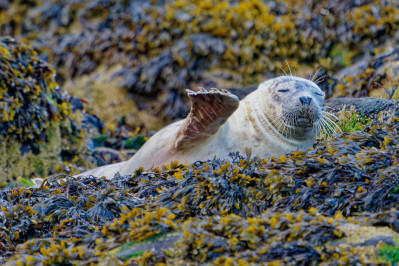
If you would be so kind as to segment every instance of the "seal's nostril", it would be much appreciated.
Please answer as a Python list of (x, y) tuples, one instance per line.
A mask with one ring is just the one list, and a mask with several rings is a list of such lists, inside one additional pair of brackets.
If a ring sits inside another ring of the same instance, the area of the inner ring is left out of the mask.
[(312, 99), (311, 97), (304, 96), (300, 96), (302, 97), (299, 97), (299, 99), (302, 105), (309, 105), (311, 103)]

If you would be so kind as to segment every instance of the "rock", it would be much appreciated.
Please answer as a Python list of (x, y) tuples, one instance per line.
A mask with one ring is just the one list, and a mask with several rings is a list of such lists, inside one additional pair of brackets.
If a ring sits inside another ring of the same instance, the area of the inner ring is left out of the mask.
[(365, 98), (337, 98), (331, 99), (327, 101), (328, 110), (330, 113), (337, 114), (344, 110), (350, 111), (349, 110), (353, 109), (363, 117), (371, 118), (377, 117), (382, 112), (384, 119), (388, 119), (394, 117), (398, 113), (399, 109), (399, 101), (390, 100), (382, 99), (377, 99), (369, 97)]
[(397, 73), (399, 70), (399, 62), (398, 58), (399, 52), (399, 47), (387, 45), (381, 47), (382, 51), (380, 54), (373, 56), (367, 54), (362, 56), (354, 65), (344, 68), (332, 76), (336, 82), (335, 90), (332, 97), (342, 96), (358, 98), (360, 97), (371, 96), (375, 98), (381, 98), (398, 100), (399, 99), (397, 95), (398, 91), (399, 81)]

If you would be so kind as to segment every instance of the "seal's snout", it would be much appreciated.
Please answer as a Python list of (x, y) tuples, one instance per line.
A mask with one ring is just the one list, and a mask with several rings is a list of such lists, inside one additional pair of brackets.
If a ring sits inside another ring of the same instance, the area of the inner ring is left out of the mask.
[(312, 100), (312, 98), (307, 96), (301, 96), (300, 98), (299, 96), (300, 103), (303, 105), (310, 105)]
[(300, 96), (298, 99), (298, 103), (297, 108), (295, 112), (295, 118), (293, 122), (294, 125), (298, 127), (311, 128), (313, 125), (316, 119), (317, 115), (317, 110), (315, 110), (316, 106), (313, 98), (309, 96)]

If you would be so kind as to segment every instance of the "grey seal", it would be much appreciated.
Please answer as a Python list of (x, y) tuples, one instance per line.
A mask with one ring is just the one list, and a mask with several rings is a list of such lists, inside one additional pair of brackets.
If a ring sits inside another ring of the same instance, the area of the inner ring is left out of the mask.
[(228, 159), (230, 153), (237, 151), (244, 155), (246, 148), (251, 148), (253, 156), (264, 157), (280, 156), (297, 151), (305, 151), (313, 145), (320, 131), (329, 126), (324, 112), (325, 98), (325, 93), (312, 81), (298, 77), (290, 76), (282, 76), (261, 83), (258, 88), (241, 101), (234, 95), (225, 90), (210, 89), (209, 91), (201, 88), (196, 92), (188, 90), (188, 95), (191, 101), (191, 111), (185, 119), (172, 124), (162, 129), (149, 139), (133, 157), (124, 162), (101, 167), (85, 172), (77, 176), (104, 176), (111, 178), (118, 172), (122, 175), (132, 174), (138, 168), (143, 166), (145, 170), (168, 164), (176, 160), (180, 163), (189, 164), (199, 160), (207, 160), (216, 157), (222, 159)]

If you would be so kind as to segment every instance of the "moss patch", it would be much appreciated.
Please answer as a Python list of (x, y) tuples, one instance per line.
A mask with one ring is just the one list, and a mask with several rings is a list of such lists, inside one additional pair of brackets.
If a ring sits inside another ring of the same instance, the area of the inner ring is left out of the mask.
[(339, 128), (344, 132), (353, 132), (358, 131), (364, 128), (364, 127), (372, 122), (372, 119), (362, 116), (359, 115), (356, 111), (352, 110), (348, 111), (343, 111), (339, 116), (340, 119), (338, 123)]

